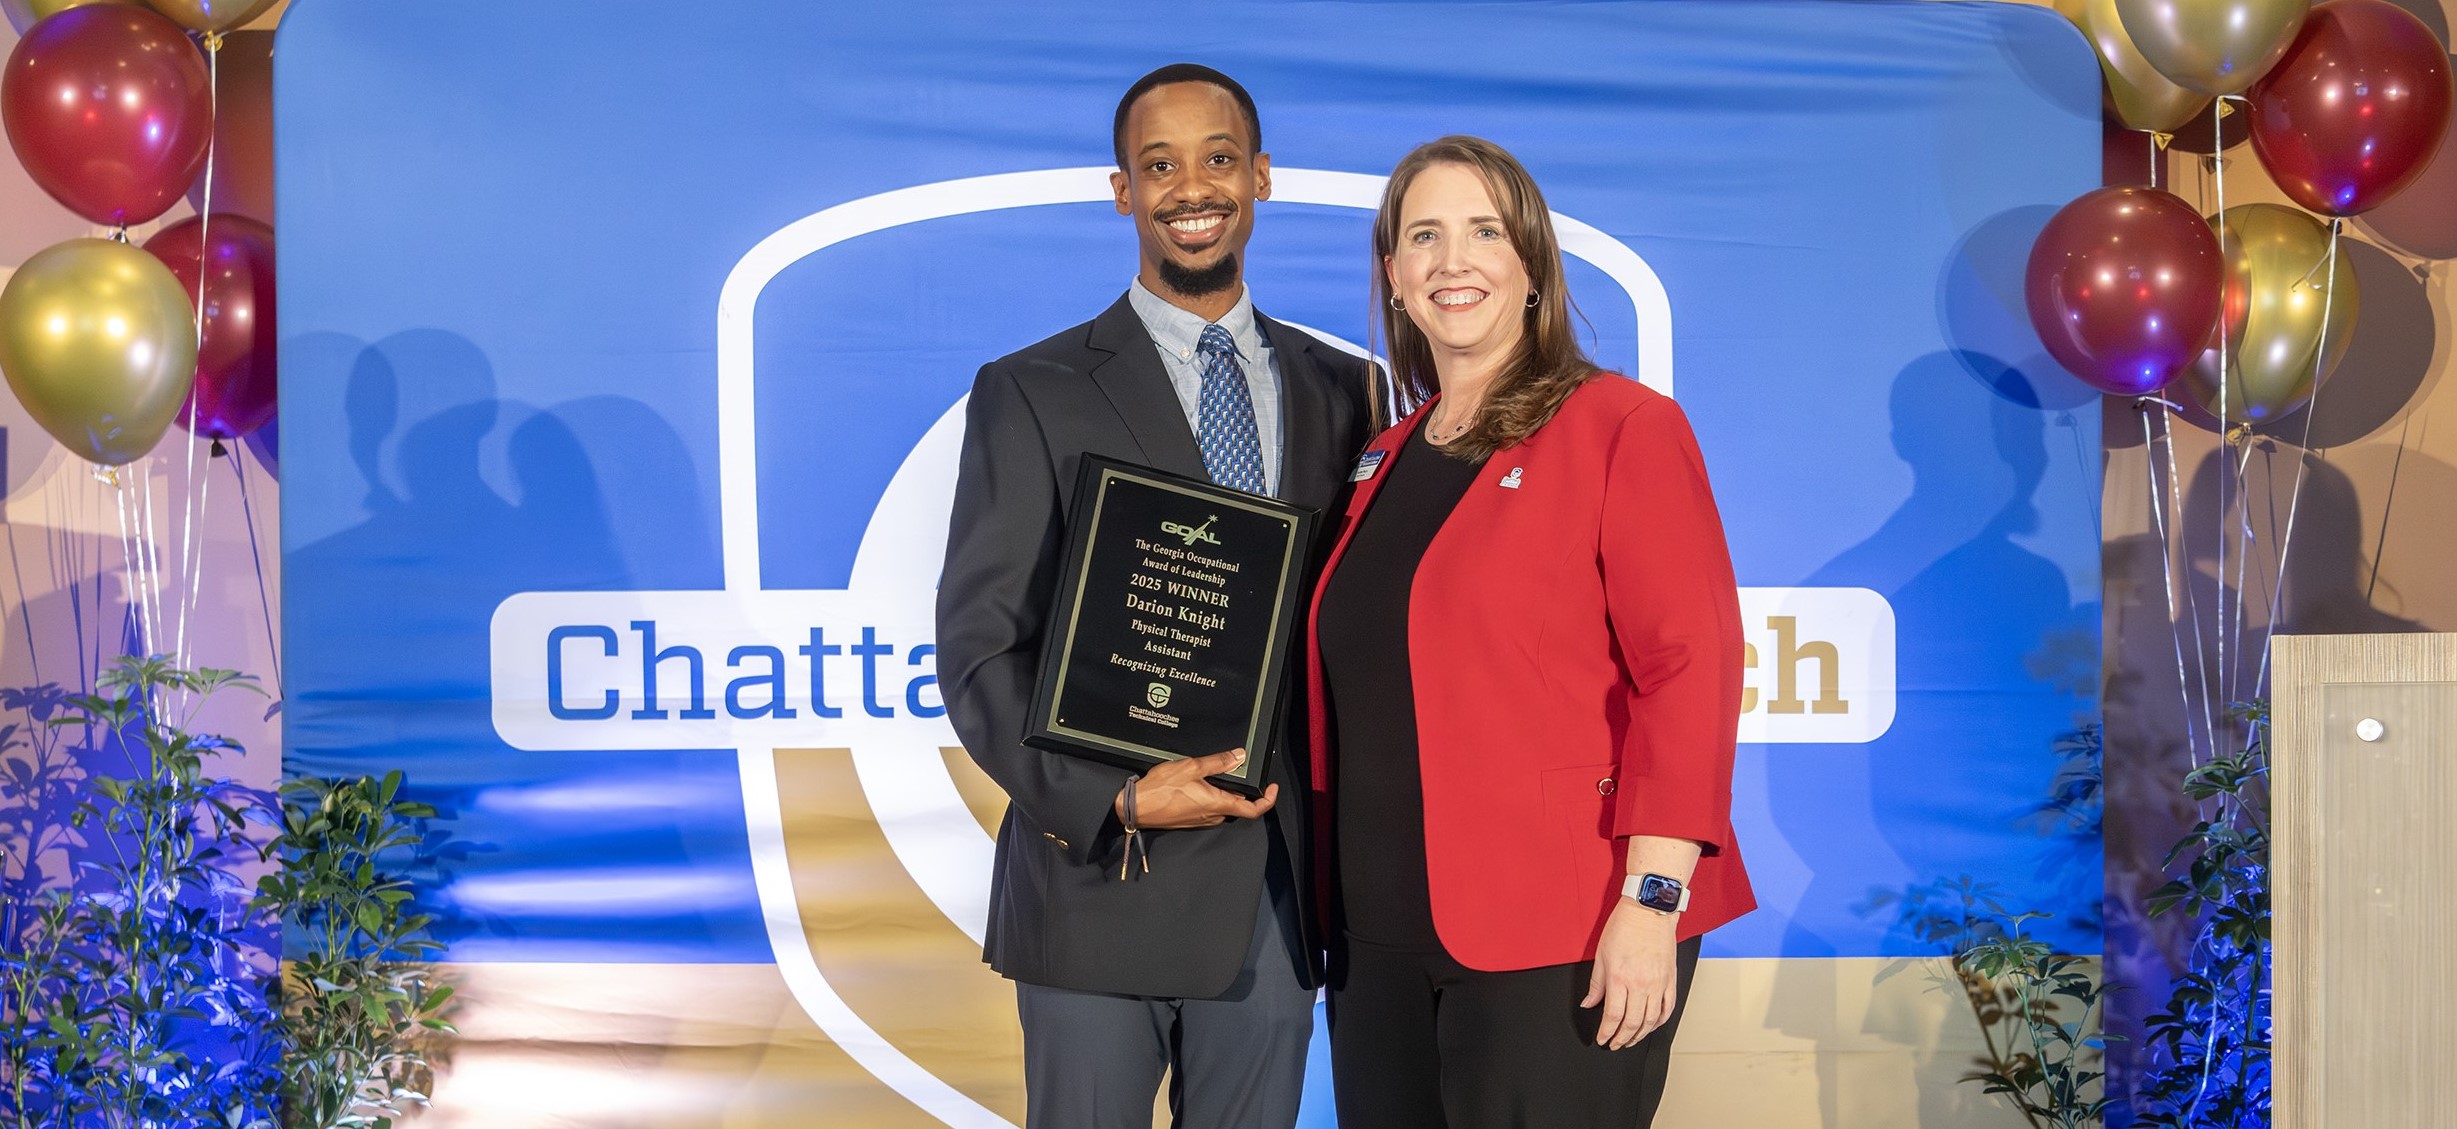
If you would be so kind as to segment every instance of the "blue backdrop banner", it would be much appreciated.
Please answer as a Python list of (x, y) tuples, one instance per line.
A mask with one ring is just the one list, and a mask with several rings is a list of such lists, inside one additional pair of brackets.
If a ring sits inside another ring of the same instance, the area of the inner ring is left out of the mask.
[(1259, 309), (1354, 344), (1366, 337), (1369, 220), (1382, 174), (1415, 143), (1456, 131), (1494, 138), (1525, 160), (1555, 207), (1598, 358), (1678, 397), (1696, 426), (1727, 518), (1755, 653), (1735, 815), (1764, 908), (1707, 940), (1708, 957), (1875, 956), (1927, 952), (1870, 894), (1964, 874), (1996, 884), (2008, 905), (2061, 911), (2044, 931), (2067, 950), (2097, 951), (2098, 845), (2036, 817), (2096, 708), (2099, 418), (2093, 396), (2050, 363), (2021, 313), (2022, 259), (2053, 208), (2098, 183), (2097, 71), (2085, 42), (2051, 10), (1993, 4), (1765, 2), (1323, 4), (1217, 0), (1197, 10), (1099, 2), (587, 6), (432, 0), (418, 4), (302, 4), (282, 29), (279, 106), (287, 749), (295, 773), (403, 770), (460, 844), (422, 871), (456, 961), (778, 962), (808, 1007), (826, 978), (804, 929), (832, 912), (796, 844), (809, 794), (778, 782), (810, 750), (838, 750), (895, 871), (950, 935), (979, 938), (995, 804), (953, 745), (935, 684), (930, 612), (965, 392), (980, 363), (1093, 316), (1133, 275), (1134, 234), (1108, 203), (1111, 110), (1135, 76), (1181, 58), (1221, 67), (1254, 91), (1279, 191), (1259, 209), (1248, 274)]

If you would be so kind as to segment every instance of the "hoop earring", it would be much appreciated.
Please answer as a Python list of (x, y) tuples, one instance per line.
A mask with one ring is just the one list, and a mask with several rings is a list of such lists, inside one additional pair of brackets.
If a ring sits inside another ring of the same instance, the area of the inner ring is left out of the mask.
[(1531, 291), (1525, 303), (1526, 308), (1534, 308), (1538, 306), (1541, 300), (1539, 291)]
[(1389, 308), (1394, 312), (1405, 312), (1405, 307), (1401, 298), (1394, 294), (1388, 300)]

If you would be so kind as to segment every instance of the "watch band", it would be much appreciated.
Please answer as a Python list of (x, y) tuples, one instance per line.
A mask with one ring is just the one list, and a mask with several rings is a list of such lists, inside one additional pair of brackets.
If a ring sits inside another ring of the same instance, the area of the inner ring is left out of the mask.
[(1689, 907), (1691, 892), (1680, 880), (1658, 874), (1648, 873), (1641, 875), (1630, 875), (1625, 878), (1620, 894), (1647, 908), (1666, 914), (1684, 912)]

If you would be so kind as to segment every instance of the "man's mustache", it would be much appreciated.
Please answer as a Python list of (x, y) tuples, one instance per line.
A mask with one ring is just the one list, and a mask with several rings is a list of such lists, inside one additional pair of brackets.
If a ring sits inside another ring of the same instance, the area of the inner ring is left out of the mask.
[(1236, 210), (1233, 205), (1213, 203), (1197, 203), (1184, 205), (1154, 213), (1154, 219), (1164, 223), (1190, 216), (1215, 214), (1225, 216), (1233, 215)]

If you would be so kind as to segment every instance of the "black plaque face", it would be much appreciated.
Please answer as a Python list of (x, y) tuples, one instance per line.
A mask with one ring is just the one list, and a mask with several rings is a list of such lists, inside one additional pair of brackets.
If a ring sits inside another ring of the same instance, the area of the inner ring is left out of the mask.
[(1315, 513), (1286, 503), (1096, 456), (1085, 456), (1077, 481), (1073, 521), (1026, 743), (1140, 769), (1174, 760), (1244, 747), (1250, 754), (1238, 772), (1210, 777), (1216, 784), (1253, 797), (1261, 792), (1277, 722)]

